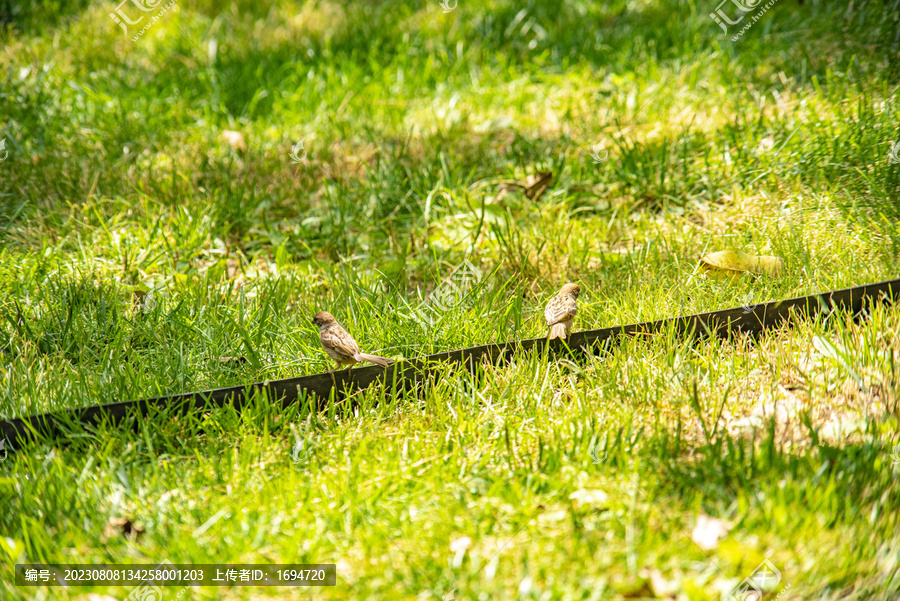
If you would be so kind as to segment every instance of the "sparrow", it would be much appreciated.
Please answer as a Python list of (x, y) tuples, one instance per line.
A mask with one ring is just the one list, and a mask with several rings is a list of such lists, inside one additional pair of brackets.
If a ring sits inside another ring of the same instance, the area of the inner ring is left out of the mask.
[(318, 327), (320, 340), (327, 354), (337, 362), (338, 370), (345, 366), (365, 361), (375, 363), (383, 367), (388, 367), (388, 360), (382, 357), (361, 352), (359, 346), (352, 336), (339, 324), (331, 314), (325, 311), (320, 311), (313, 317), (312, 322)]
[(580, 293), (580, 287), (572, 283), (568, 283), (563, 286), (558, 294), (551, 298), (546, 307), (544, 315), (548, 328), (548, 341), (559, 337), (564, 339), (569, 336), (577, 310), (576, 300)]

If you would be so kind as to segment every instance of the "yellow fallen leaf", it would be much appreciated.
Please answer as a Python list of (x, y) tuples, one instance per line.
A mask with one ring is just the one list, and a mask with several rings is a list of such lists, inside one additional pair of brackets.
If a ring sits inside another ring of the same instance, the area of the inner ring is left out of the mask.
[(746, 272), (773, 277), (777, 276), (783, 268), (784, 260), (774, 256), (757, 256), (738, 250), (725, 250), (712, 253), (700, 259), (700, 269), (715, 279), (729, 278), (739, 278)]

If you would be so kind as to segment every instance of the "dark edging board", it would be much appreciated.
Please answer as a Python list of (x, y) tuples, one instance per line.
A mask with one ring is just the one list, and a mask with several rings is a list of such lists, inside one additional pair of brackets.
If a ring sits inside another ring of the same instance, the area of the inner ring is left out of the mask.
[(736, 308), (635, 324), (573, 333), (567, 341), (538, 338), (466, 348), (398, 362), (384, 368), (374, 365), (267, 382), (108, 404), (48, 413), (0, 422), (0, 440), (8, 441), (13, 451), (32, 438), (59, 437), (65, 433), (70, 423), (91, 426), (106, 420), (116, 422), (135, 414), (146, 416), (154, 409), (173, 408), (185, 414), (191, 411), (231, 405), (238, 409), (255, 394), (265, 392), (269, 398), (288, 405), (308, 396), (314, 398), (319, 409), (326, 407), (331, 400), (365, 388), (380, 380), (399, 388), (410, 388), (421, 382), (441, 364), (463, 363), (470, 372), (485, 360), (494, 363), (519, 351), (544, 350), (554, 353), (569, 349), (595, 352), (607, 342), (626, 335), (652, 334), (672, 327), (677, 334), (726, 335), (740, 332), (756, 334), (781, 324), (793, 314), (810, 318), (823, 311), (840, 310), (858, 314), (868, 303), (891, 302), (900, 297), (900, 278), (884, 282), (759, 304), (752, 308)]

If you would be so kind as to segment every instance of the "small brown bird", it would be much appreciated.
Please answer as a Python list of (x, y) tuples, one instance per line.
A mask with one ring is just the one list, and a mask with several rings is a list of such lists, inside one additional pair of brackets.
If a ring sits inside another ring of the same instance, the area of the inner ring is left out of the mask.
[(359, 346), (352, 336), (339, 324), (331, 314), (325, 311), (320, 311), (314, 317), (312, 321), (318, 327), (320, 340), (327, 354), (336, 361), (339, 369), (344, 366), (366, 361), (375, 363), (387, 368), (388, 360), (382, 357), (361, 352)]
[(567, 338), (571, 332), (573, 323), (577, 310), (577, 305), (576, 301), (580, 293), (580, 287), (572, 283), (568, 283), (563, 286), (558, 294), (551, 298), (546, 307), (544, 315), (549, 330), (548, 335), (548, 341), (557, 338)]

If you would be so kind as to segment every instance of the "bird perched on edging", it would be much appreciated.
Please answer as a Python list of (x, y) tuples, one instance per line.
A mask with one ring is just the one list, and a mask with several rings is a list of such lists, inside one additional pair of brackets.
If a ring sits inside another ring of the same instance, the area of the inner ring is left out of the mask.
[(558, 294), (551, 298), (546, 307), (544, 315), (548, 328), (548, 341), (557, 338), (567, 338), (571, 332), (573, 323), (577, 310), (577, 305), (576, 301), (580, 293), (580, 287), (572, 283), (568, 283), (563, 286)]
[(359, 345), (355, 340), (335, 319), (331, 314), (325, 311), (320, 311), (312, 319), (313, 323), (318, 327), (320, 340), (327, 354), (336, 361), (339, 370), (343, 365), (351, 365), (365, 361), (375, 363), (383, 367), (388, 367), (388, 360), (382, 357), (361, 352)]

